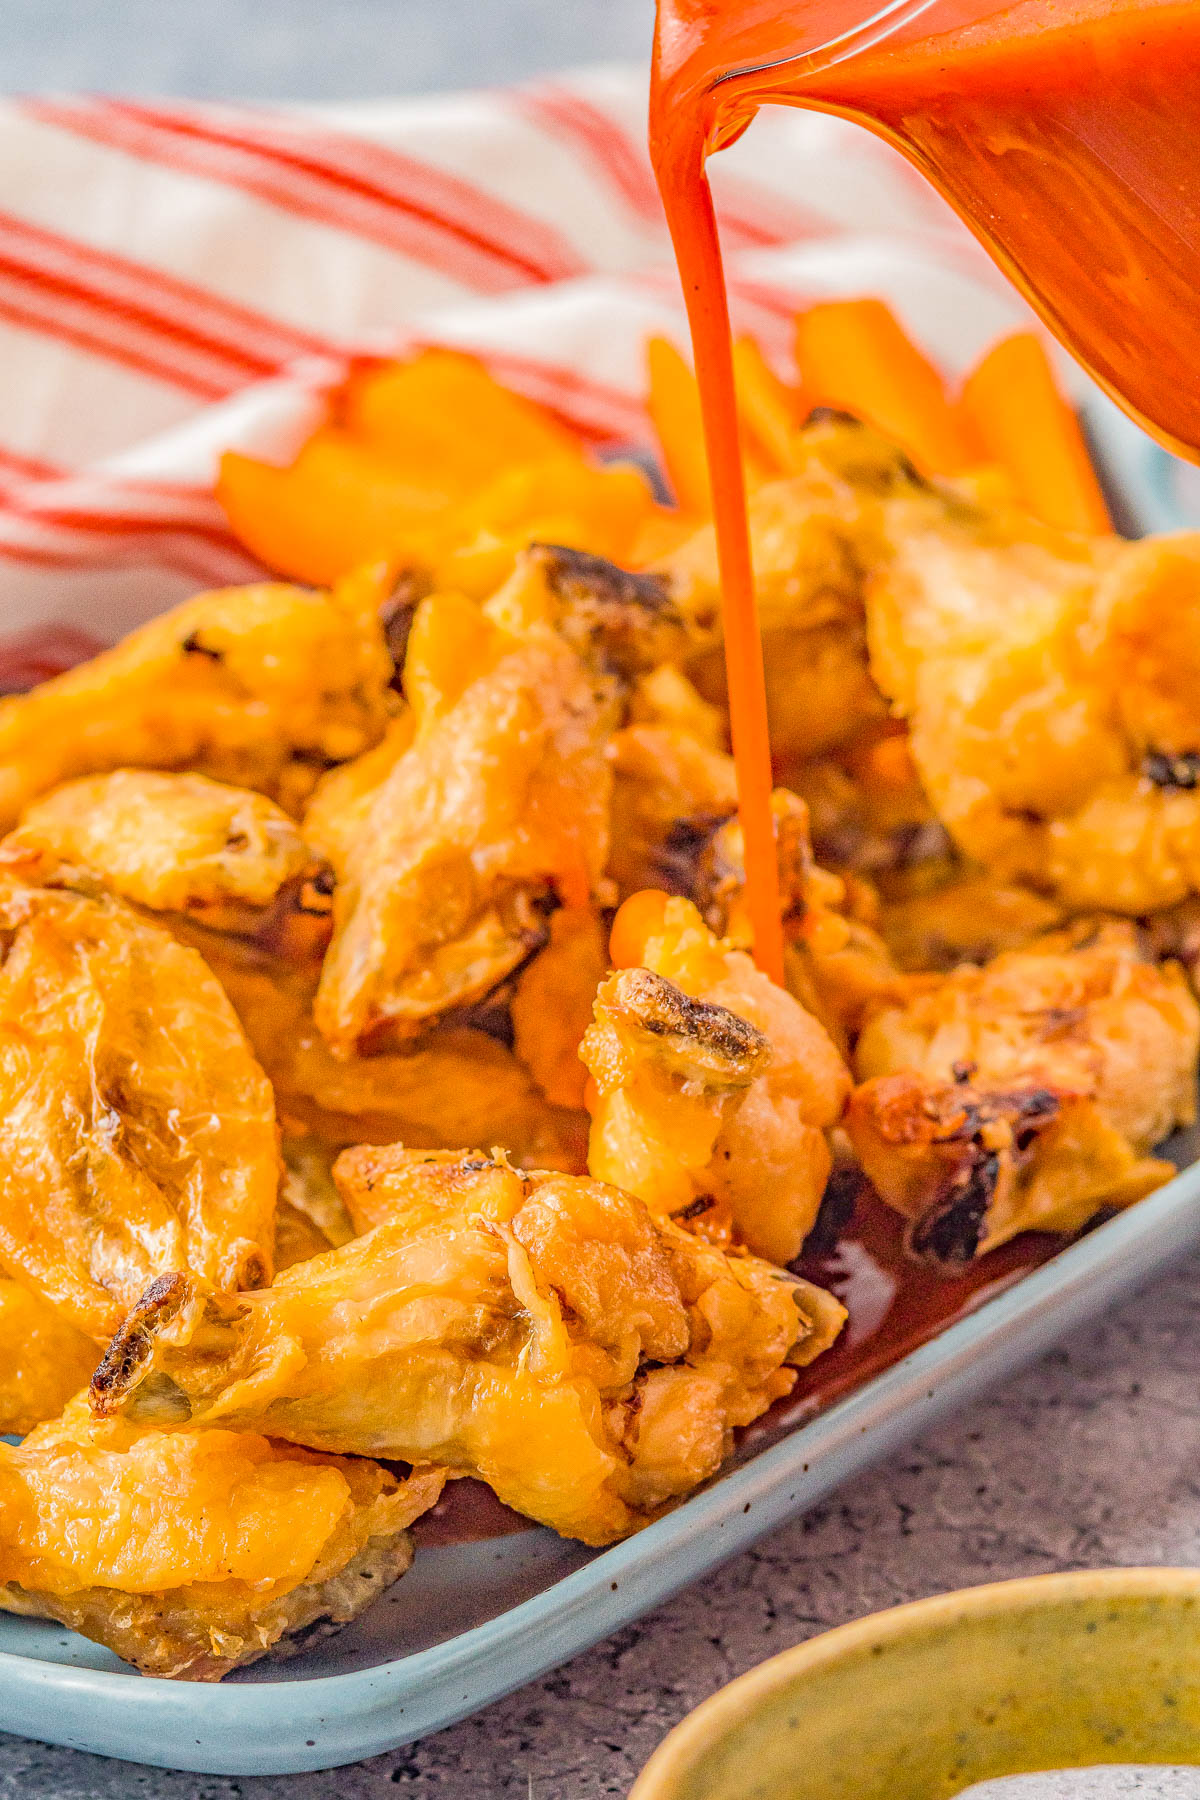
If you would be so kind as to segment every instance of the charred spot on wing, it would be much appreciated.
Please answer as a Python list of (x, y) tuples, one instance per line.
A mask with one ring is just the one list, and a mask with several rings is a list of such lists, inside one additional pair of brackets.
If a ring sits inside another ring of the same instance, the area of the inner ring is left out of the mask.
[(399, 574), (390, 593), (380, 607), (379, 615), (387, 649), (392, 659), (393, 673), (389, 685), (393, 691), (403, 692), (402, 681), (408, 644), (417, 607), (433, 590), (433, 580), (425, 570), (410, 568)]
[(1194, 791), (1200, 784), (1200, 752), (1190, 752), (1175, 754), (1153, 751), (1146, 753), (1141, 766), (1141, 772), (1155, 787), (1167, 791)]
[(118, 1329), (93, 1376), (89, 1391), (89, 1400), (93, 1412), (99, 1417), (110, 1416), (137, 1383), (152, 1355), (156, 1336), (160, 1329), (176, 1315), (192, 1293), (192, 1285), (185, 1273), (173, 1272), (158, 1276), (148, 1284), (137, 1303)]
[(948, 1271), (964, 1268), (974, 1259), (984, 1234), (986, 1217), (1000, 1175), (1000, 1160), (997, 1154), (978, 1149), (954, 1176), (949, 1191), (908, 1228), (906, 1243), (910, 1256)]
[(206, 645), (202, 640), (198, 631), (193, 631), (181, 641), (180, 648), (183, 655), (198, 656), (219, 664), (225, 660), (225, 653), (222, 649)]
[(819, 405), (811, 408), (804, 421), (804, 429), (825, 425), (842, 426), (858, 430), (865, 429), (864, 422), (857, 416), (845, 410), (826, 405)]
[(850, 463), (844, 472), (861, 486), (886, 492), (898, 486), (928, 489), (930, 484), (905, 453), (864, 419), (843, 409), (826, 405), (820, 405), (811, 409), (804, 421), (803, 430), (815, 434), (831, 430), (842, 435), (850, 454)]
[(669, 980), (642, 967), (622, 970), (612, 979), (611, 1002), (637, 1022), (638, 1026), (656, 1038), (669, 1039), (693, 1053), (702, 1052), (706, 1060), (727, 1074), (736, 1073), (749, 1082), (770, 1058), (770, 1045), (764, 1033), (747, 1020), (723, 1006), (691, 998)]
[(1026, 1091), (1020, 1096), (1013, 1124), (1014, 1140), (1017, 1150), (1022, 1152), (1030, 1148), (1037, 1135), (1057, 1117), (1061, 1107), (1061, 1097), (1049, 1089), (1037, 1088)]
[(857, 1166), (850, 1163), (839, 1163), (833, 1168), (824, 1191), (816, 1219), (805, 1240), (800, 1255), (788, 1265), (791, 1272), (801, 1276), (808, 1275), (807, 1264), (833, 1254), (840, 1240), (853, 1221), (859, 1197), (868, 1185), (865, 1175)]
[(594, 554), (554, 544), (533, 543), (525, 554), (542, 568), (549, 590), (564, 604), (560, 628), (565, 638), (582, 654), (599, 657), (607, 671), (627, 680), (679, 655), (688, 641), (688, 624), (674, 599), (667, 578), (662, 574), (630, 571)]
[(634, 606), (649, 614), (678, 618), (666, 577), (660, 574), (629, 571), (600, 556), (566, 546), (547, 543), (533, 543), (529, 551), (543, 564), (551, 590), (568, 602), (582, 598), (621, 607)]
[(714, 1208), (716, 1203), (714, 1195), (706, 1194), (698, 1196), (684, 1206), (672, 1212), (669, 1216), (676, 1222), (687, 1223), (703, 1216)]
[(706, 874), (704, 863), (716, 835), (733, 815), (726, 813), (701, 813), (674, 819), (654, 853), (654, 867), (658, 885), (666, 892), (691, 898), (705, 911), (705, 895), (711, 883)]
[(932, 1091), (923, 1099), (922, 1111), (933, 1127), (930, 1138), (935, 1142), (966, 1142), (977, 1140), (988, 1127), (1001, 1123), (1010, 1127), (1017, 1149), (1028, 1149), (1036, 1135), (1050, 1124), (1060, 1111), (1061, 1097), (1051, 1089), (1039, 1086), (1017, 1087), (1010, 1090), (976, 1090), (970, 1086), (970, 1076), (955, 1075), (955, 1086)]
[(951, 1273), (971, 1263), (985, 1234), (987, 1215), (1003, 1165), (992, 1135), (998, 1125), (1006, 1129), (1012, 1149), (1004, 1153), (1020, 1167), (1042, 1132), (1060, 1115), (1062, 1097), (1047, 1087), (1034, 1085), (1005, 1091), (974, 1093), (960, 1085), (928, 1098), (926, 1115), (939, 1114), (933, 1141), (962, 1144), (965, 1154), (938, 1198), (908, 1229), (905, 1246), (912, 1257)]

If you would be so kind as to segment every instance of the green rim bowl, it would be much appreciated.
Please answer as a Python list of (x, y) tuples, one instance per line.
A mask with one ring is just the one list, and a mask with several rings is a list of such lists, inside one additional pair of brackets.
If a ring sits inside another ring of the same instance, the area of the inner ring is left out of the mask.
[(629, 1800), (944, 1800), (985, 1779), (1025, 1772), (1117, 1763), (1175, 1765), (1200, 1763), (1200, 1570), (1148, 1568), (1051, 1575), (992, 1584), (908, 1604), (832, 1630), (762, 1664), (707, 1700), (669, 1735), (638, 1778)]

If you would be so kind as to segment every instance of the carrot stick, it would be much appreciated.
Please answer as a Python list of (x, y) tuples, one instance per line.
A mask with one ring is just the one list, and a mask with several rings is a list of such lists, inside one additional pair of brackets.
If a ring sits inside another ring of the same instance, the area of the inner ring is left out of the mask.
[[(711, 517), (711, 498), (698, 391), (693, 370), (672, 342), (662, 337), (652, 337), (647, 344), (649, 380), (648, 409), (678, 508), (683, 514)], [(772, 455), (762, 449), (756, 438), (743, 429), (741, 439), (747, 481), (751, 488), (779, 473)], [(777, 380), (764, 363), (763, 370), (773, 380)]]
[(792, 465), (794, 439), (800, 423), (798, 396), (773, 370), (754, 338), (741, 337), (733, 345), (733, 355), (738, 405), (744, 432), (773, 474), (785, 473)]
[(517, 463), (530, 463), (578, 451), (578, 438), (539, 406), (499, 384), (477, 359), (456, 351), (429, 348), (407, 361), (356, 370), (342, 392), (340, 424), (418, 479), (434, 473), (464, 494)]
[(805, 393), (814, 403), (840, 408), (871, 424), (898, 442), (926, 474), (952, 475), (964, 472), (979, 460), (966, 428), (948, 399), (939, 372), (907, 336), (889, 308), (877, 299), (822, 303), (800, 314), (797, 320), (797, 358)]
[(609, 944), (609, 957), (615, 968), (633, 967), (642, 963), (649, 940), (663, 929), (666, 909), (671, 897), (662, 890), (646, 889), (632, 894), (622, 903), (614, 919)]
[(434, 476), (425, 486), (338, 427), (322, 427), (306, 443), (293, 463), (285, 469), (235, 452), (224, 453), (215, 490), (236, 537), (273, 571), (324, 586), (364, 561), (426, 559), (429, 540), (439, 538), (452, 497)]
[(989, 351), (964, 383), (960, 403), (963, 419), (987, 456), (1011, 474), (1019, 502), (1045, 524), (1080, 533), (1111, 533), (1112, 524), (1076, 415), (1059, 389), (1049, 357), (1041, 341), (1031, 332), (1020, 332), (1003, 339)]
[(694, 373), (673, 343), (662, 337), (651, 337), (647, 346), (649, 385), (648, 409), (676, 501), (682, 511), (707, 516), (710, 511), (710, 492), (699, 400)]

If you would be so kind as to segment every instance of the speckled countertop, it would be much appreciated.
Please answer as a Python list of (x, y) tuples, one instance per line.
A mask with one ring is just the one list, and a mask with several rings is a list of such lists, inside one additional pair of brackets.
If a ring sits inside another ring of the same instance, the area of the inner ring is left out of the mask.
[[(593, 1800), (623, 1793), (665, 1731), (724, 1681), (814, 1632), (895, 1602), (996, 1578), (1100, 1565), (1193, 1563), (1200, 1555), (1200, 1259), (1149, 1291), (929, 1437), (726, 1567), (713, 1578), (539, 1683), (421, 1745), (334, 1774), (251, 1780), (175, 1775), (0, 1737), (0, 1800), (237, 1800), (385, 1800)], [(653, 0), (194, 0), (5, 0), (0, 10), (0, 82), (6, 89), (77, 88), (202, 95), (339, 98), (502, 80), (587, 59), (640, 56), (648, 46)], [(1200, 1797), (1200, 1770), (1094, 1777), (1088, 1800)], [(1077, 1800), (1084, 1790), (1043, 1778), (1016, 1789), (1011, 1800)]]

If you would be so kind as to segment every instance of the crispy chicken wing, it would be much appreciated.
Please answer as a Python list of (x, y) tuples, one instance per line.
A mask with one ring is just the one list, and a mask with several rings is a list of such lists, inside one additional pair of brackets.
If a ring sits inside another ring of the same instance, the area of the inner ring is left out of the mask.
[(1200, 614), (1200, 537), (1152, 539), (1142, 543), (1066, 538), (1010, 516), (931, 496), (892, 503), (887, 513), (890, 554), (870, 590), (868, 606), (872, 670), (882, 689), (911, 726), (913, 752), (927, 792), (962, 851), (1000, 880), (1025, 882), (1068, 907), (1145, 914), (1200, 891), (1200, 705), (1194, 700), (1195, 620)]
[[(749, 498), (749, 518), (764, 655), (773, 750), (778, 758), (817, 756), (852, 739), (864, 728), (885, 718), (887, 707), (868, 670), (863, 607), (865, 579), (882, 554), (881, 503), (890, 495), (921, 490), (921, 481), (899, 450), (869, 429), (846, 417), (817, 417), (796, 441), (801, 464), (796, 475), (760, 488)], [(713, 530), (708, 525), (663, 565), (680, 604), (689, 615), (720, 624), (720, 584)], [(724, 699), (724, 669), (720, 648), (702, 647), (687, 666), (704, 696)]]
[(509, 583), (482, 608), (454, 594), (430, 596), (418, 607), (407, 646), (404, 679), (415, 722), (413, 741), (379, 787), (359, 831), (344, 852), (335, 904), (335, 932), (316, 1005), (317, 1022), (336, 1051), (378, 1046), (379, 1038), (411, 1036), (451, 1009), (469, 1006), (493, 989), (546, 940), (545, 914), (559, 902), (584, 908), (598, 889), (607, 855), (611, 779), (605, 748), (618, 718), (618, 684), (661, 652), (665, 633), (682, 641), (682, 627), (656, 578), (628, 576), (593, 558), (540, 547), (526, 553)]
[(286, 968), (256, 953), (254, 946), (220, 939), (208, 943), (205, 953), (217, 973), (274, 1088), (286, 1136), (311, 1136), (317, 1144), (341, 1149), (353, 1144), (403, 1141), (416, 1148), (467, 1148), (479, 1141), (502, 1147), (515, 1157), (540, 1166), (579, 1172), (585, 1167), (586, 1114), (551, 1103), (513, 1051), (483, 1031), (465, 1025), (436, 1027), (418, 1045), (374, 1055), (337, 1057), (316, 1027), (312, 1011), (313, 987), (307, 971)]
[(950, 971), (963, 962), (983, 964), (1003, 952), (1025, 948), (1063, 922), (1063, 908), (1028, 888), (998, 883), (986, 875), (964, 874), (961, 878), (929, 892), (881, 906), (878, 929), (897, 967), (907, 972)]
[(116, 647), (25, 694), (0, 701), (0, 827), (9, 828), (32, 799), (74, 777), (125, 767), (190, 770), (268, 794), (292, 811), (304, 800), (323, 767), (359, 755), (382, 737), (387, 717), (387, 689), (393, 670), (378, 616), (378, 594), (352, 580), (327, 593), (273, 583), (202, 594), (136, 630)]
[(349, 849), (362, 830), (380, 787), (412, 744), (416, 721), (410, 708), (390, 720), (382, 740), (361, 755), (334, 768), (319, 779), (303, 813), (303, 838), (340, 875)]
[(482, 1477), (506, 1503), (565, 1534), (601, 1544), (627, 1533), (714, 1472), (730, 1448), (732, 1430), (756, 1417), (794, 1382), (789, 1365), (807, 1362), (834, 1340), (845, 1314), (834, 1298), (751, 1257), (730, 1256), (650, 1217), (640, 1202), (596, 1181), (520, 1172), (484, 1156), (423, 1155), (394, 1148), (350, 1151), (338, 1162), (338, 1182), (363, 1236), (280, 1277), (270, 1290), (237, 1299), (211, 1295), (186, 1276), (156, 1282), (113, 1343), (93, 1383), (93, 1405), (138, 1421), (161, 1418), (263, 1433), (319, 1448), (437, 1463)]
[(0, 853), (21, 859), (37, 855), (86, 868), (100, 877), (111, 891), (150, 910), (192, 913), (215, 926), (238, 925), (248, 910), (263, 909), (275, 900), (284, 884), (301, 876), (314, 861), (292, 819), (264, 795), (194, 774), (125, 769), (63, 784), (25, 809), (18, 828), (0, 845)]
[(675, 984), (645, 968), (630, 968), (611, 975), (600, 987), (582, 1051), (593, 1082), (593, 1122), (588, 1163), (595, 1174), (641, 1196), (656, 1215), (673, 1217), (705, 1234), (730, 1235), (729, 1207), (717, 1208), (712, 1167), (719, 1133), (753, 1082), (770, 1064), (772, 1051), (763, 1032), (725, 1007), (690, 998)]
[(147, 1674), (211, 1681), (242, 1665), (352, 1619), (409, 1566), (413, 1555), (408, 1526), (437, 1500), (445, 1479), (442, 1470), (419, 1469), (403, 1480), (368, 1460), (319, 1457), (247, 1433), (145, 1429), (122, 1420), (98, 1421), (80, 1397), (55, 1421), (37, 1426), (19, 1447), (0, 1445), (0, 1608), (28, 1616), (51, 1618), (105, 1645)]
[[(789, 991), (820, 1021), (842, 1055), (849, 1053), (867, 1009), (896, 990), (898, 971), (877, 929), (878, 902), (872, 886), (855, 875), (836, 876), (815, 863), (810, 842), (808, 808), (796, 794), (778, 787), (772, 798), (785, 942), (785, 976)], [(744, 845), (740, 822), (735, 816), (714, 831), (695, 858), (691, 893), (710, 927), (741, 948), (752, 946), (752, 932), (745, 904)]]
[(273, 1096), (224, 992), (199, 957), (116, 899), (23, 884), (10, 870), (0, 876), (0, 1233), (0, 1264), (40, 1293), (77, 1329), (103, 1341), (154, 1273), (188, 1267), (218, 1287), (254, 1286), (269, 1278), (279, 1160)]
[(1069, 939), (1002, 955), (983, 968), (962, 967), (944, 978), (912, 977), (908, 1003), (881, 1011), (867, 1023), (857, 1045), (856, 1066), (865, 1083), (853, 1095), (846, 1126), (863, 1166), (883, 1197), (913, 1220), (910, 1243), (928, 1259), (957, 1265), (1026, 1229), (1077, 1231), (1101, 1210), (1127, 1205), (1170, 1178), (1172, 1165), (1146, 1155), (1173, 1130), (1194, 1118), (1200, 1012), (1178, 967), (1158, 968), (1140, 959), (1130, 927), (1106, 926), (1088, 944), (1072, 949)]
[(602, 986), (582, 1052), (593, 1079), (589, 1167), (593, 1175), (637, 1193), (656, 1214), (688, 1214), (700, 1229), (729, 1231), (758, 1254), (784, 1264), (796, 1256), (816, 1217), (831, 1165), (825, 1132), (838, 1121), (850, 1087), (845, 1065), (820, 1023), (795, 998), (757, 970), (747, 954), (716, 938), (689, 901), (649, 895), (626, 904), (614, 929), (613, 956), (626, 969)]
[(886, 900), (899, 900), (944, 884), (959, 874), (961, 860), (920, 783), (906, 734), (868, 735), (837, 755), (785, 763), (783, 780), (808, 805), (813, 851), (821, 864), (835, 873), (868, 879)]

